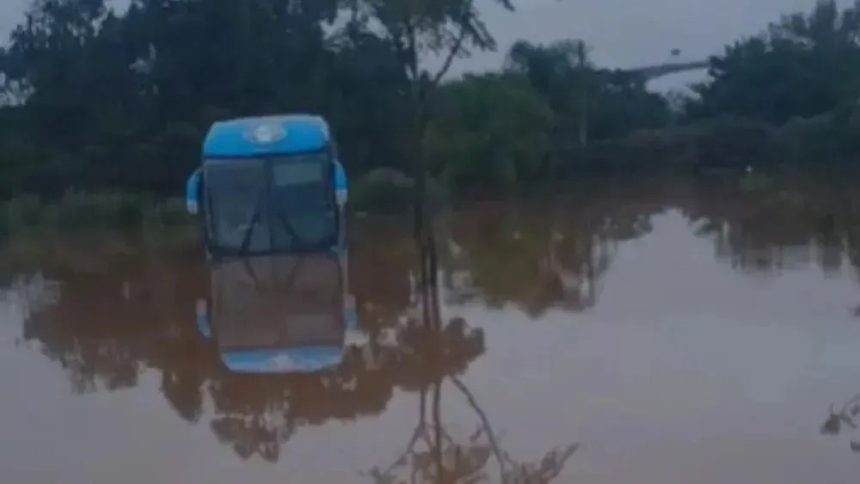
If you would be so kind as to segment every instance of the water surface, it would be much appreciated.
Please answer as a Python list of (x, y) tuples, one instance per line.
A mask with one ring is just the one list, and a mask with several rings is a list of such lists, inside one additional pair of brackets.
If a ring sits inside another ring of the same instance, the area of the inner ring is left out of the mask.
[(143, 240), (134, 236), (13, 239), (0, 255), (0, 386), (0, 478), (1, 482), (128, 483), (422, 482), (729, 483), (851, 483), (860, 477), (859, 431), (853, 433), (854, 395), (860, 392), (860, 200), (849, 179), (817, 181), (787, 178), (764, 181), (605, 180), (577, 183), (556, 194), (516, 201), (471, 203), (440, 215), (436, 222), (439, 288), (423, 291), (408, 219), (353, 219), (349, 257), (303, 260), (259, 260), (227, 266), (207, 265), (196, 242), (174, 237)]

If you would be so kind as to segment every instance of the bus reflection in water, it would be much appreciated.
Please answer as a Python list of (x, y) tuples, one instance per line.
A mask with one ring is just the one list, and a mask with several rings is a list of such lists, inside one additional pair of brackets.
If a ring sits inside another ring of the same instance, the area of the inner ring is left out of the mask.
[(210, 300), (197, 303), (197, 326), (202, 335), (215, 341), (224, 364), (230, 371), (240, 373), (313, 373), (337, 368), (350, 345), (361, 345), (363, 338), (358, 328), (354, 299), (348, 290), (345, 253), (315, 253), (309, 254), (260, 256), (214, 262), (211, 268)]

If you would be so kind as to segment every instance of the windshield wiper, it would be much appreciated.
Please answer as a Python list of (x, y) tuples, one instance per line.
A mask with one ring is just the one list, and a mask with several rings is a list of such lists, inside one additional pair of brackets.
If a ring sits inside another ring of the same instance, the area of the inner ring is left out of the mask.
[(261, 196), (256, 205), (250, 221), (250, 224), (245, 232), (239, 254), (242, 255), (247, 255), (255, 227), (259, 222), (262, 210), (261, 209), (264, 203), (265, 197)]
[[(290, 222), (289, 218), (286, 213), (282, 210), (278, 210), (277, 214), (280, 221), (284, 229), (291, 238), (295, 241), (299, 243), (303, 247), (308, 247), (307, 241), (300, 237), (293, 226)], [(292, 246), (294, 244), (288, 244)]]

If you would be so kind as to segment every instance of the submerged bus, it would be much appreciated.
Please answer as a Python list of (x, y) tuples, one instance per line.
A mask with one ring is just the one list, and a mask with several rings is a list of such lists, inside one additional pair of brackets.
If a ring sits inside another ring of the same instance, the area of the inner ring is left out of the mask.
[(347, 179), (326, 121), (317, 115), (281, 115), (230, 120), (214, 123), (204, 141), (202, 165), (190, 176), (186, 189), (186, 200), (189, 213), (201, 215), (207, 251), (212, 256), (240, 256), (311, 252), (338, 248), (344, 244), (344, 208), (347, 198)]

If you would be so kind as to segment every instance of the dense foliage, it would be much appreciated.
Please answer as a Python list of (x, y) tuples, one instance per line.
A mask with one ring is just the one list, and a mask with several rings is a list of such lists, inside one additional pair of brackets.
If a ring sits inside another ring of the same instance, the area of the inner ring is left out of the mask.
[(710, 116), (728, 114), (781, 124), (795, 117), (811, 117), (854, 106), (860, 94), (860, 2), (841, 12), (834, 1), (820, 1), (810, 15), (796, 14), (784, 17), (780, 22), (771, 25), (767, 32), (761, 35), (739, 41), (727, 47), (724, 55), (712, 58), (710, 73), (713, 80), (696, 88), (702, 99), (692, 107), (692, 114), (699, 116)]
[[(332, 122), (348, 169), (356, 177), (377, 168), (392, 168), (411, 175), (417, 146), (426, 146), (432, 167), (461, 179), (483, 176), (509, 184), (521, 174), (532, 176), (548, 154), (548, 129), (556, 140), (566, 138), (578, 108), (556, 101), (561, 96), (578, 96), (581, 70), (561, 57), (555, 67), (577, 74), (543, 85), (527, 63), (557, 48), (532, 46), (530, 52), (518, 54), (520, 76), (471, 77), (438, 87), (453, 62), (470, 50), (495, 48), (494, 38), (481, 21), (474, 0), (438, 2), (280, 0), (134, 1), (124, 13), (108, 9), (104, 0), (35, 0), (3, 51), (0, 64), (4, 73), (0, 124), (0, 191), (5, 197), (21, 190), (59, 197), (68, 190), (121, 189), (175, 193), (198, 160), (199, 144), (209, 125), (219, 118), (280, 112), (317, 112)], [(611, 136), (619, 119), (628, 124), (632, 116), (617, 117), (608, 112), (595, 115), (595, 136)], [(455, 125), (465, 130), (456, 137), (476, 136), (488, 128), (491, 139), (506, 141), (499, 146), (485, 138), (482, 146), (464, 145), (448, 135)], [(430, 54), (444, 62), (439, 70), (425, 70), (420, 62)], [(639, 85), (618, 96), (644, 93)], [(446, 107), (439, 112), (425, 108), (438, 105)], [(452, 121), (443, 131), (441, 119)]]
[[(333, 125), (347, 169), (353, 178), (400, 179), (427, 173), (450, 188), (511, 187), (523, 181), (549, 177), (583, 164), (617, 165), (619, 160), (694, 165), (713, 159), (752, 163), (765, 159), (843, 158), (859, 150), (854, 109), (860, 90), (860, 4), (840, 11), (832, 1), (822, 1), (811, 13), (788, 16), (761, 35), (739, 41), (711, 61), (711, 80), (697, 87), (699, 97), (688, 101), (684, 117), (665, 98), (646, 89), (647, 78), (636, 71), (603, 70), (592, 63), (586, 43), (570, 40), (543, 46), (520, 41), (512, 48), (499, 72), (449, 79), (450, 66), (472, 51), (496, 48), (493, 36), (482, 21), (477, 0), (416, 1), (388, 0), (134, 0), (127, 11), (111, 10), (104, 0), (35, 0), (0, 54), (0, 199), (24, 192), (60, 199), (68, 191), (121, 190), (176, 194), (198, 159), (201, 140), (212, 121), (231, 117), (282, 112), (322, 113)], [(713, 140), (724, 132), (738, 133), (728, 144)], [(513, 9), (507, 0), (486, 4)]]

